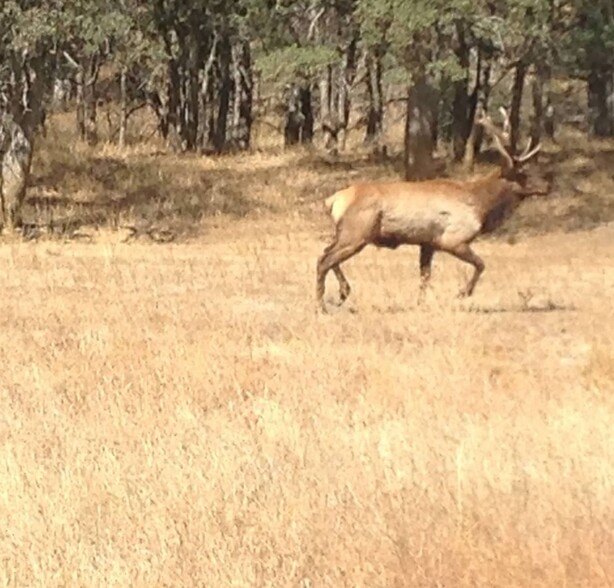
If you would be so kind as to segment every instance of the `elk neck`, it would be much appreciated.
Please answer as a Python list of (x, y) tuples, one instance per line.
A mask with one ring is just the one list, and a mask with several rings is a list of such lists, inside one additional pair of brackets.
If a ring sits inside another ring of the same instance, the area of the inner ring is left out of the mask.
[(500, 225), (503, 221), (516, 207), (521, 200), (521, 196), (518, 185), (502, 176), (500, 170), (485, 176), (471, 181), (471, 191), (473, 195), (473, 204), (486, 232), (493, 230)]

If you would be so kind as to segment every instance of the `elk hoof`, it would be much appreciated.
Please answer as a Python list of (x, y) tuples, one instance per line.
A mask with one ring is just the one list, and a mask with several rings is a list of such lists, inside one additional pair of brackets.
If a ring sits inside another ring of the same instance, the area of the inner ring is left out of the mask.
[(340, 290), (339, 298), (338, 302), (333, 303), (339, 307), (343, 305), (348, 298), (350, 294), (351, 291), (349, 287), (347, 287)]
[(347, 299), (347, 296), (341, 296), (338, 301), (331, 302), (337, 307), (341, 307), (344, 304)]
[(328, 308), (324, 302), (325, 301), (322, 301), (317, 304), (315, 310), (317, 315), (318, 314), (325, 314), (325, 315), (329, 314)]

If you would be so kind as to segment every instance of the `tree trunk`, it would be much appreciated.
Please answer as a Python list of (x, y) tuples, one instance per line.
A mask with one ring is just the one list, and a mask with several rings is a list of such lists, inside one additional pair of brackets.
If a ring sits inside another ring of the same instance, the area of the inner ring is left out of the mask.
[(75, 78), (77, 88), (76, 91), (76, 106), (75, 119), (77, 135), (79, 139), (83, 140), (86, 134), (85, 115), (84, 83), (84, 77), (83, 66), (80, 66), (76, 73)]
[(37, 130), (41, 127), (46, 116), (44, 104), (44, 99), (46, 94), (51, 88), (51, 78), (48, 77), (47, 65), (44, 58), (33, 58), (26, 64), (25, 69), (27, 73), (27, 81), (25, 85), (25, 91), (22, 100), (22, 110), (19, 117), (16, 120), (17, 124), (21, 127), (28, 141), (33, 144)]
[(454, 82), (454, 95), (452, 109), (452, 142), (454, 161), (461, 161), (465, 152), (465, 147), (471, 127), (471, 122), (469, 119), (469, 52), (470, 46), (466, 43), (465, 32), (462, 23), (457, 23), (457, 43), (455, 48), (455, 52), (458, 62), (464, 73), (462, 78)]
[(97, 116), (97, 87), (96, 87), (99, 70), (98, 58), (92, 59), (88, 79), (86, 80), (85, 93), (86, 115), (86, 139), (89, 145), (95, 145), (98, 141)]
[(367, 73), (367, 86), (368, 100), (367, 123), (365, 139), (365, 143), (373, 145), (376, 152), (380, 150), (380, 142), (383, 129), (384, 105), (382, 83), (382, 50), (379, 48), (368, 52), (366, 61)]
[(127, 79), (126, 67), (123, 67), (120, 74), (120, 111), (119, 132), (118, 143), (120, 148), (124, 148), (126, 144), (127, 133), (128, 115)]
[(546, 102), (544, 112), (544, 130), (547, 137), (551, 140), (556, 142), (555, 134), (556, 132), (556, 122), (555, 109), (552, 103), (551, 96), (547, 95)]
[(484, 135), (484, 131), (481, 125), (476, 125), (474, 120), (479, 109), (485, 112), (487, 111), (491, 88), (490, 84), (491, 68), (491, 64), (487, 62), (483, 69), (481, 66), (482, 61), (481, 56), (478, 61), (479, 65), (475, 88), (471, 98), (470, 133), (466, 143), (465, 151), (463, 159), (463, 166), (468, 171), (472, 170), (474, 166), (476, 156), (480, 151)]
[(469, 98), (467, 121), (467, 137), (465, 144), (468, 139), (468, 135), (472, 130), (475, 119), (480, 97), (480, 95), (482, 88), (482, 60), (481, 55), (478, 51), (478, 55), (476, 67), (476, 79), (474, 88)]
[(251, 57), (249, 41), (239, 40), (234, 44), (232, 49), (234, 90), (233, 101), (233, 147), (242, 150), (249, 150), (251, 137), (253, 98), (253, 83)]
[(431, 114), (429, 119), (430, 123), (431, 138), (432, 144), (432, 149), (436, 150), (438, 145), (440, 130), (440, 125), (439, 123), (441, 107), (441, 100), (442, 98), (440, 90), (436, 87), (442, 85), (440, 81), (437, 85), (435, 79), (428, 85), (432, 92), (432, 95), (429, 104), (431, 110)]
[(301, 128), (303, 123), (302, 119), (302, 115), (300, 107), (299, 87), (295, 85), (289, 88), (286, 100), (286, 119), (284, 129), (284, 145), (287, 147), (295, 145), (299, 143), (301, 134)]
[(549, 70), (546, 63), (538, 62), (535, 69), (535, 74), (532, 83), (532, 91), (533, 113), (531, 124), (531, 140), (534, 145), (540, 142), (542, 137), (542, 131), (545, 129), (547, 120), (551, 109), (546, 110), (544, 105), (547, 84), (549, 77)]
[(601, 137), (610, 137), (614, 135), (614, 84), (612, 81), (612, 73), (607, 67), (601, 66), (595, 66), (589, 73), (587, 83), (590, 131), (594, 136)]
[(516, 68), (512, 91), (512, 96), (510, 112), (510, 149), (512, 153), (516, 153), (518, 148), (518, 143), (520, 136), (521, 110), (523, 93), (527, 67), (524, 62), (520, 62)]
[(337, 99), (337, 118), (339, 126), (339, 145), (341, 150), (345, 149), (351, 104), (350, 88), (353, 82), (356, 71), (357, 43), (357, 38), (353, 38), (348, 45), (344, 52), (344, 58), (339, 73)]
[[(492, 90), (491, 80), (492, 68), (492, 63), (487, 62), (483, 70), (483, 75), (481, 85), (482, 98), (481, 103), (484, 112), (488, 111), (489, 104)], [(481, 151), (482, 145), (484, 138), (484, 130), (482, 126), (479, 126), (476, 131), (475, 146), (475, 154), (478, 155)]]
[(319, 80), (320, 106), (319, 115), (323, 136), (324, 145), (326, 149), (330, 150), (335, 148), (338, 137), (338, 125), (332, 112), (333, 97), (332, 94), (332, 82), (333, 70), (330, 65), (324, 68)]
[(3, 229), (12, 232), (22, 225), (21, 212), (30, 174), (35, 136), (44, 116), (43, 102), (46, 91), (51, 87), (52, 73), (45, 58), (39, 55), (16, 67), (14, 63), (13, 73), (16, 78), (18, 91), (10, 96), (10, 102), (7, 111), (0, 115), (0, 222)]
[(71, 81), (68, 79), (56, 77), (53, 82), (51, 105), (52, 109), (56, 111), (66, 112), (69, 107), (69, 102), (73, 95)]
[(202, 94), (207, 106), (205, 123), (206, 125), (207, 131), (204, 136), (206, 144), (210, 149), (215, 149), (215, 141), (217, 114), (219, 110), (217, 87), (217, 81), (218, 73), (217, 68), (214, 67), (210, 76), (210, 82), (207, 89), (207, 94)]
[(474, 169), (475, 162), (477, 139), (478, 127), (474, 119), (468, 139), (466, 143), (465, 150), (463, 158), (463, 166), (466, 171), (470, 171)]
[(408, 89), (407, 108), (405, 121), (404, 144), (404, 167), (406, 180), (417, 180), (431, 177), (433, 172), (433, 153), (432, 118), (433, 113), (432, 104), (434, 94), (428, 83), (424, 72), (420, 72), (414, 78), (414, 84)]
[(198, 133), (198, 142), (201, 153), (212, 147), (215, 124), (215, 116), (214, 112), (215, 100), (213, 89), (215, 85), (215, 63), (217, 52), (218, 39), (214, 36), (211, 42), (209, 55), (203, 69), (200, 74), (200, 110), (199, 119), (201, 122)]
[(192, 38), (190, 42), (189, 56), (186, 70), (184, 74), (185, 79), (184, 84), (185, 89), (183, 98), (182, 137), (184, 149), (188, 151), (193, 151), (197, 148), (197, 143), (199, 124), (199, 102), (200, 94), (199, 81), (198, 52), (199, 48), (196, 39)]
[(310, 85), (307, 83), (300, 88), (300, 108), (301, 110), (303, 123), (301, 131), (301, 143), (306, 143), (311, 144), (313, 140), (314, 130), (314, 117), (312, 103), (312, 94)]
[(153, 111), (157, 118), (158, 122), (158, 132), (163, 139), (167, 140), (169, 131), (169, 121), (167, 104), (161, 97), (159, 92), (155, 91), (146, 91), (146, 97), (147, 103)]
[(80, 64), (76, 74), (77, 88), (77, 107), (76, 114), (77, 130), (79, 138), (86, 141), (89, 145), (94, 145), (98, 142), (97, 121), (97, 90), (96, 86), (100, 68), (100, 61), (98, 55), (93, 55), (86, 58), (84, 63)]
[(176, 59), (170, 58), (167, 65), (168, 80), (166, 86), (166, 100), (164, 106), (164, 111), (167, 146), (176, 151), (181, 149), (180, 119), (181, 97), (181, 77), (180, 66)]
[(12, 232), (21, 226), (21, 207), (25, 197), (32, 159), (32, 141), (27, 136), (23, 129), (15, 120), (11, 114), (5, 113), (0, 119), (0, 155), (1, 159), (0, 192), (2, 223), (2, 229)]
[(224, 35), (221, 39), (219, 44), (218, 59), (218, 73), (219, 85), (217, 94), (218, 98), (218, 104), (213, 141), (214, 148), (217, 153), (221, 153), (226, 146), (228, 119), (232, 86), (231, 68), (232, 50), (228, 35)]
[(295, 84), (289, 90), (287, 98), (286, 121), (284, 129), (284, 138), (285, 146), (291, 146), (300, 143), (311, 143), (313, 139), (314, 118), (313, 113), (311, 96), (311, 90), (308, 82), (303, 82), (299, 85)]

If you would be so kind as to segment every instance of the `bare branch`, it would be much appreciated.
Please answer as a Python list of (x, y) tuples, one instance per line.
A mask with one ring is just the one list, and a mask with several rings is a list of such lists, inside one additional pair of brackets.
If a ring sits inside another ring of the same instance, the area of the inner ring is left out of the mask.
[(322, 7), (316, 14), (313, 18), (309, 26), (307, 37), (309, 41), (313, 40), (313, 37), (315, 33), (315, 28), (317, 24), (320, 19), (324, 14), (326, 10), (326, 7)]
[(126, 118), (130, 118), (131, 115), (140, 110), (148, 106), (148, 103), (145, 101), (134, 106), (128, 110), (126, 114)]
[(81, 65), (67, 52), (69, 51), (63, 50), (63, 55), (69, 63), (70, 65), (76, 69), (80, 69)]

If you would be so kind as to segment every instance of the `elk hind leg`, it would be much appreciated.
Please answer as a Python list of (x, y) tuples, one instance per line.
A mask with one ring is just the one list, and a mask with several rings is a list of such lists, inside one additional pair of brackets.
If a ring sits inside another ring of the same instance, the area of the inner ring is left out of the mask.
[(323, 298), (325, 289), (325, 281), (327, 273), (332, 269), (337, 277), (340, 287), (340, 294), (343, 302), (349, 294), (350, 287), (343, 273), (339, 267), (340, 264), (356, 254), (363, 249), (366, 244), (363, 240), (353, 243), (349, 242), (343, 243), (339, 239), (327, 247), (318, 260), (317, 267), (316, 300), (325, 314), (327, 311)]
[(341, 306), (345, 302), (349, 296), (351, 292), (351, 288), (349, 283), (347, 279), (341, 269), (339, 265), (337, 265), (332, 267), (332, 271), (333, 271), (338, 281), (339, 285), (339, 301), (336, 306)]

